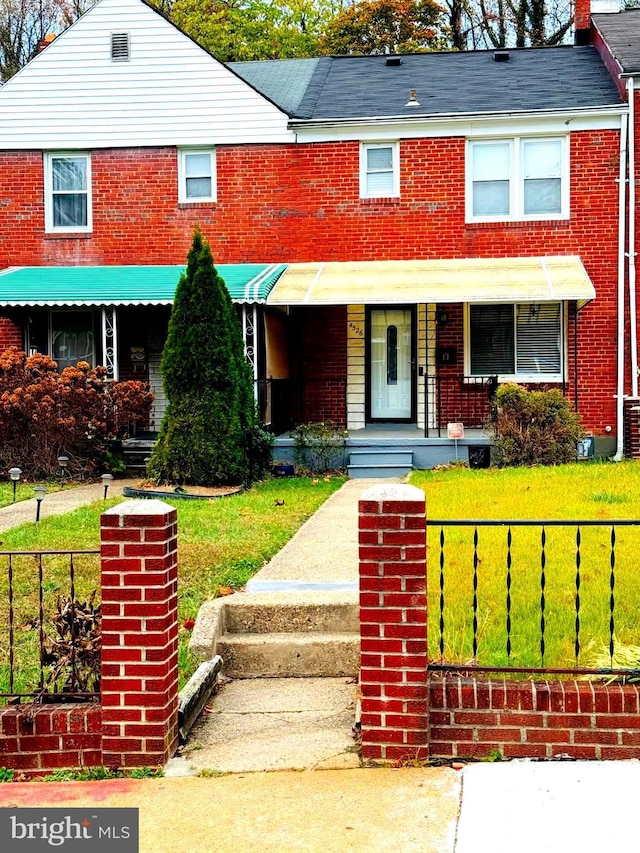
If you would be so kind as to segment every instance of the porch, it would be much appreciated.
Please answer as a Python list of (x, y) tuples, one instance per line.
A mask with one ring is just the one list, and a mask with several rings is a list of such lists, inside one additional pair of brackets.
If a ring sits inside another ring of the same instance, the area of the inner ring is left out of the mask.
[[(481, 428), (464, 429), (464, 438), (457, 441), (447, 438), (445, 429), (439, 437), (435, 435), (425, 436), (425, 431), (416, 424), (378, 423), (368, 425), (360, 429), (350, 429), (342, 451), (341, 466), (347, 468), (351, 477), (364, 477), (403, 476), (414, 469), (429, 469), (458, 460), (468, 462), (473, 467), (486, 467), (492, 439), (488, 430)], [(288, 431), (277, 436), (274, 451), (275, 462), (293, 463), (295, 442)]]

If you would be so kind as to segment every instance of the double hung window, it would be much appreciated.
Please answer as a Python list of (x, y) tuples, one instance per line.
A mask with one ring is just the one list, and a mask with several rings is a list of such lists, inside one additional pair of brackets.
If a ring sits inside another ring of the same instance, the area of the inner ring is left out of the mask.
[(467, 165), (467, 219), (473, 221), (486, 221), (563, 218), (569, 214), (569, 203), (567, 139), (563, 137), (517, 138), (469, 142)]
[(89, 153), (50, 153), (45, 156), (45, 218), (46, 230), (52, 232), (91, 231), (91, 166)]
[(399, 197), (399, 166), (398, 143), (382, 143), (380, 144), (362, 144), (361, 149), (360, 178), (360, 197), (365, 198)]

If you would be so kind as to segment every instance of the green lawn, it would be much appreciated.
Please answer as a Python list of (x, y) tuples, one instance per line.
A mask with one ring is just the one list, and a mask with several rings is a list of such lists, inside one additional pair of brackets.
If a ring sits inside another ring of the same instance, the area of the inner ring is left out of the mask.
[[(472, 470), (454, 467), (426, 472), (414, 472), (410, 482), (426, 491), (428, 517), (434, 519), (640, 519), (640, 466), (633, 463), (585, 463), (548, 468), (525, 468)], [(552, 667), (573, 666), (576, 616), (576, 530), (547, 527), (545, 550), (545, 665)], [(511, 665), (540, 667), (541, 528), (513, 528), (511, 554)], [(506, 666), (507, 528), (478, 528), (478, 647), (477, 662), (482, 665)], [(445, 528), (444, 569), (444, 660), (450, 663), (472, 660), (474, 528)], [(581, 529), (580, 638), (580, 664), (587, 666), (609, 645), (611, 526)], [(636, 608), (640, 597), (640, 528), (618, 527), (616, 533), (615, 564), (615, 637), (621, 644), (640, 643), (640, 627)], [(428, 553), (427, 568), (430, 627), (429, 643), (431, 657), (439, 660), (440, 528), (428, 528)]]
[[(0, 508), (10, 505), (13, 501), (13, 486), (11, 482), (0, 482)], [(16, 490), (16, 502), (29, 499), (34, 497), (34, 483), (28, 483), (18, 482)], [(60, 490), (61, 486), (59, 483), (44, 483), (48, 491), (51, 492)]]
[[(239, 495), (213, 501), (166, 501), (178, 509), (179, 553), (179, 617), (181, 621), (196, 617), (200, 605), (205, 599), (216, 596), (220, 587), (240, 588), (272, 556), (283, 546), (304, 521), (345, 481), (343, 477), (327, 478), (291, 478), (268, 480)], [(1, 534), (0, 550), (81, 550), (99, 548), (99, 515), (108, 507), (119, 503), (117, 498), (99, 502), (65, 515), (45, 518), (37, 525), (30, 523)], [(13, 578), (16, 637), (17, 654), (32, 655), (37, 646), (38, 632), (33, 620), (38, 614), (37, 582), (38, 566), (34, 558), (21, 558), (13, 563)], [(51, 613), (58, 594), (68, 594), (68, 559), (47, 557), (44, 562), (45, 609)], [(75, 559), (76, 597), (85, 598), (99, 583), (99, 558), (86, 556)], [(5, 663), (8, 653), (8, 589), (7, 558), (0, 558), (0, 643), (0, 662)], [(188, 632), (181, 635), (181, 680), (189, 674), (192, 665), (187, 656)], [(0, 691), (6, 690), (6, 666), (0, 665)], [(21, 662), (21, 674), (26, 675), (28, 666)]]

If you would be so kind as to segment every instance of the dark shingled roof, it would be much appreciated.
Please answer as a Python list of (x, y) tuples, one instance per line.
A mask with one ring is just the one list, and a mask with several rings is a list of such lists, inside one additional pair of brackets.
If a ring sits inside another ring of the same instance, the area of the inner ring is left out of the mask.
[[(510, 50), (508, 62), (495, 62), (493, 51), (451, 52), (401, 55), (399, 65), (387, 66), (387, 56), (364, 56), (324, 57), (317, 60), (311, 74), (310, 60), (289, 60), (231, 64), (232, 69), (293, 117), (312, 120), (431, 116), (472, 113), (526, 112), (549, 109), (574, 109), (618, 105), (622, 102), (614, 83), (594, 47), (561, 46)], [(411, 90), (415, 90), (419, 106), (406, 106)], [(283, 96), (289, 79), (289, 97)]]
[(612, 52), (622, 67), (624, 72), (629, 73), (640, 71), (640, 9), (630, 9), (619, 13), (595, 14), (591, 18)]

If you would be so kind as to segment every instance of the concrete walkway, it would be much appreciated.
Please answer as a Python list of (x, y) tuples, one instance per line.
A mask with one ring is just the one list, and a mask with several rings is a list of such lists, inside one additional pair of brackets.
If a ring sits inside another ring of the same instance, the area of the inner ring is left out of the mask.
[[(81, 507), (103, 499), (104, 493), (104, 486), (99, 482), (65, 489), (47, 494), (42, 501), (41, 505), (40, 518), (64, 514)], [(22, 524), (35, 521), (37, 504), (35, 497), (0, 508), (0, 533)], [(135, 485), (140, 481), (136, 479), (118, 479), (113, 481), (108, 490), (108, 497), (121, 496), (123, 488), (128, 485)]]
[[(321, 592), (327, 590), (358, 590), (358, 502), (362, 491), (382, 481), (367, 479), (355, 479), (348, 481), (323, 504), (307, 521), (287, 544), (247, 584), (247, 592), (276, 592), (290, 590), (307, 590)], [(400, 479), (388, 478), (383, 483), (398, 483)]]

